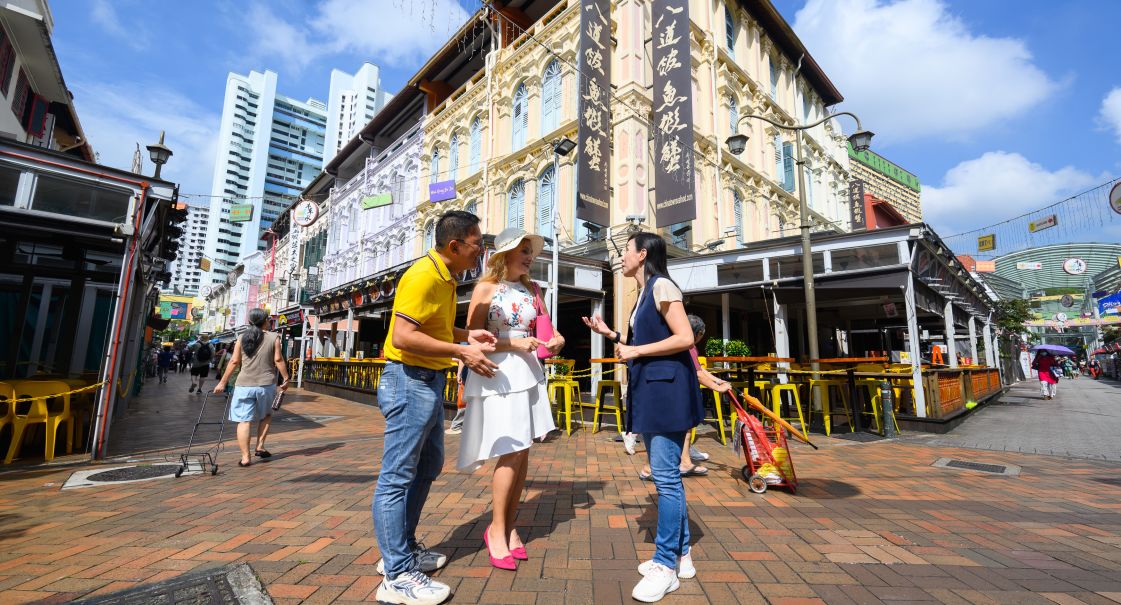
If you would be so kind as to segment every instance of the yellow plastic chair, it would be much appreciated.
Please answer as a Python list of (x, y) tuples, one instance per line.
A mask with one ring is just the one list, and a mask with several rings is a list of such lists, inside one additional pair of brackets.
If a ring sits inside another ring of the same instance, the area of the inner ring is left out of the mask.
[[(622, 413), (624, 404), (622, 398), (621, 382), (616, 380), (601, 380), (598, 384), (595, 399), (593, 421), (593, 432), (598, 432), (600, 426), (599, 422), (600, 414), (613, 413), (616, 420), (617, 431), (623, 433)], [(604, 404), (605, 397), (609, 394), (613, 397), (613, 405), (608, 405)]]
[(797, 420), (801, 423), (800, 428), (804, 431), (807, 426), (803, 415), (799, 393), (799, 385), (794, 383), (788, 383), (786, 384), (776, 384), (771, 387), (771, 404), (773, 412), (785, 420), (792, 421), (796, 418), (793, 416), (786, 417), (782, 415), (782, 393), (789, 393), (791, 401), (797, 412)]
[[(4, 460), (9, 465), (20, 449), (27, 426), (35, 424), (44, 424), (46, 430), (44, 459), (48, 462), (53, 460), (58, 428), (64, 422), (68, 423), (66, 435), (66, 454), (72, 453), (73, 421), (70, 411), (70, 387), (63, 381), (42, 381), (20, 380), (12, 383), (17, 398), (34, 397), (29, 401), (16, 403), (11, 444)], [(51, 410), (51, 401), (61, 401), (61, 409)], [(63, 394), (56, 397), (49, 396)]]
[(585, 421), (583, 413), (584, 404), (581, 402), (578, 381), (558, 378), (548, 381), (548, 393), (552, 404), (556, 406), (556, 421), (559, 425), (561, 415), (565, 417), (566, 434), (571, 435), (571, 418), (574, 406), (580, 413), (580, 425), (584, 427)]

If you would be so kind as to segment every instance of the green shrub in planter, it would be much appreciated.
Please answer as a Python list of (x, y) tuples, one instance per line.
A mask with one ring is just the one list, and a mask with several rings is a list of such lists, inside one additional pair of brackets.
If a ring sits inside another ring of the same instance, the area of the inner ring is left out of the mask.
[(737, 339), (734, 339), (727, 341), (725, 348), (728, 357), (746, 357), (751, 355), (751, 348), (741, 340)]
[(724, 356), (725, 341), (718, 338), (708, 338), (705, 344), (704, 353), (706, 357)]

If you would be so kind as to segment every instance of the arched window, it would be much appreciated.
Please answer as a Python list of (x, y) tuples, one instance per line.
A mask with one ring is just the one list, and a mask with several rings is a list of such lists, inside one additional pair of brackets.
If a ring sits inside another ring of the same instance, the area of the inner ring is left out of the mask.
[(440, 153), (439, 149), (433, 149), (430, 167), (430, 183), (434, 183), (439, 181), (439, 175)]
[(733, 190), (733, 207), (735, 224), (736, 240), (740, 246), (746, 245), (745, 236), (743, 208), (743, 200), (742, 196), (738, 190)]
[(554, 59), (545, 69), (542, 82), (542, 136), (556, 129), (559, 125), (561, 109), (561, 83), (562, 79), (560, 66), (558, 60)]
[(470, 159), (470, 166), (469, 170), (472, 175), (479, 170), (481, 163), (481, 119), (476, 115), (470, 126)]
[(730, 94), (728, 97), (730, 126), (730, 134), (736, 135), (739, 118), (738, 105), (735, 96)]
[(507, 195), (507, 227), (516, 227), (524, 230), (524, 212), (525, 190), (524, 183), (520, 178), (511, 185)]
[(458, 134), (453, 134), (449, 144), (449, 179), (458, 180), (459, 148)]
[(726, 43), (728, 51), (734, 58), (735, 54), (735, 43), (736, 37), (735, 24), (735, 20), (730, 6), (726, 4), (724, 7), (725, 16), (726, 38)]
[(426, 254), (428, 250), (434, 247), (434, 239), (435, 221), (431, 220), (426, 223), (424, 230), (424, 251)]
[(537, 233), (548, 238), (553, 238), (553, 223), (554, 201), (556, 197), (556, 180), (553, 167), (549, 166), (539, 175), (537, 193)]
[(513, 96), (512, 119), (512, 143), (511, 150), (514, 151), (520, 150), (525, 144), (528, 127), (528, 92), (524, 83), (518, 86)]

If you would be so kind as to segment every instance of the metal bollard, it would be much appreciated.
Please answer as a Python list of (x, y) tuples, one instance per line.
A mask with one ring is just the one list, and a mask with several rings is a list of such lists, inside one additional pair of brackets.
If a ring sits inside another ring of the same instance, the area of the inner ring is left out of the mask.
[(879, 410), (882, 424), (884, 438), (894, 438), (898, 436), (895, 428), (893, 412), (894, 407), (892, 386), (890, 382), (885, 380), (880, 383), (881, 396), (880, 401), (881, 405), (881, 409)]

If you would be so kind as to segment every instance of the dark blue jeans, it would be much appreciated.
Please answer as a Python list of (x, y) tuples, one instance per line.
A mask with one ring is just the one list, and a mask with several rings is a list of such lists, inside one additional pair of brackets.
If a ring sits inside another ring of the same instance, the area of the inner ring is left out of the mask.
[(417, 543), (416, 528), (432, 482), (440, 474), (444, 461), (444, 438), (442, 396), (445, 386), (445, 372), (391, 362), (386, 362), (378, 388), (378, 404), (386, 420), (382, 463), (372, 503), (372, 515), (379, 549), (384, 560), (386, 577), (392, 579), (402, 573), (416, 569), (417, 565), (412, 551)]

